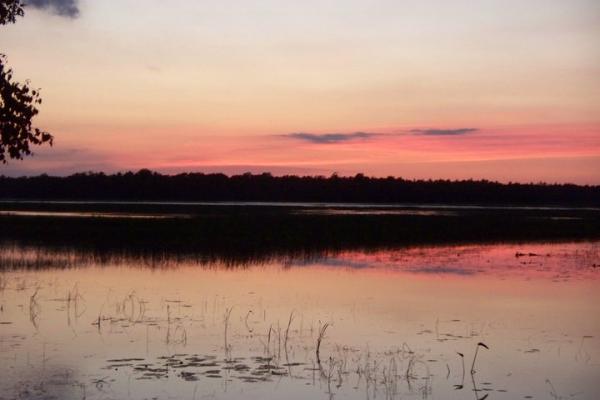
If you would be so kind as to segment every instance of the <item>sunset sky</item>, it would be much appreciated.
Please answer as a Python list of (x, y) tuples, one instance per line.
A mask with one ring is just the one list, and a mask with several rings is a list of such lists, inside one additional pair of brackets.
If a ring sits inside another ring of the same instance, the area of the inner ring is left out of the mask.
[(600, 184), (600, 2), (596, 0), (484, 0), (480, 1), (344, 0), (241, 0), (237, 1), (211, 0), (34, 0), (18, 23), (0, 28), (0, 52), (6, 54), (17, 79), (41, 88), (44, 102), (34, 124), (55, 134), (55, 147), (36, 149), (36, 156), (0, 167), (0, 175), (65, 174), (89, 170), (109, 172), (147, 168), (167, 173), (190, 171), (237, 173), (270, 171), (275, 174), (364, 174), (413, 178), (484, 178), (505, 181), (540, 181)]

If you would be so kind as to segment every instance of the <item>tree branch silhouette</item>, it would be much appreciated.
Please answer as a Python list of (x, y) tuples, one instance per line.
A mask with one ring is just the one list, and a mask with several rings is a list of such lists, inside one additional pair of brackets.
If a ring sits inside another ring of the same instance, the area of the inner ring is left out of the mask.
[[(38, 107), (42, 102), (39, 89), (32, 88), (29, 82), (21, 83), (13, 80), (13, 70), (6, 63), (6, 58), (5, 54), (0, 54), (0, 162), (5, 163), (10, 159), (19, 159), (32, 154), (31, 145), (53, 144), (53, 137), (50, 133), (33, 127), (32, 120), (39, 112)], [(19, 0), (0, 0), (0, 25), (5, 25), (9, 23), (15, 23), (17, 18), (24, 15), (24, 4)]]

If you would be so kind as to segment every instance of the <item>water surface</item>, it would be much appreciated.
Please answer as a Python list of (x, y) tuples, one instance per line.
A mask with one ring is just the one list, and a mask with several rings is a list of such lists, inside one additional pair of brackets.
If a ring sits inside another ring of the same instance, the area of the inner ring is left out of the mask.
[[(494, 399), (596, 399), (600, 393), (595, 382), (600, 374), (599, 304), (600, 298), (600, 242), (434, 246), (372, 251), (342, 251), (316, 257), (290, 257), (232, 265), (216, 260), (181, 259), (171, 256), (149, 261), (145, 258), (115, 254), (107, 257), (64, 249), (4, 244), (0, 252), (0, 398), (115, 399), (177, 398), (274, 399), (338, 398), (349, 399), (395, 398)], [(488, 347), (479, 346), (473, 374), (470, 369), (479, 342)], [(315, 350), (322, 331), (319, 358)]]

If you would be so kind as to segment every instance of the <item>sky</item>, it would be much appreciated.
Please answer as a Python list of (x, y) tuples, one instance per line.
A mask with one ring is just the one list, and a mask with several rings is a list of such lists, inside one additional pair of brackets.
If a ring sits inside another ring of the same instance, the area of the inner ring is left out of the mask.
[(294, 174), (400, 176), (407, 178), (489, 179), (503, 181), (600, 184), (600, 3), (596, 0), (483, 0), (479, 1), (345, 0), (143, 0), (30, 0), (24, 17), (13, 25), (0, 27), (0, 48), (15, 71), (15, 78), (41, 88), (43, 103), (34, 124), (55, 135), (54, 147), (35, 148), (35, 156), (0, 166), (0, 175), (63, 175), (81, 171), (110, 172), (148, 168), (165, 173), (202, 172)]

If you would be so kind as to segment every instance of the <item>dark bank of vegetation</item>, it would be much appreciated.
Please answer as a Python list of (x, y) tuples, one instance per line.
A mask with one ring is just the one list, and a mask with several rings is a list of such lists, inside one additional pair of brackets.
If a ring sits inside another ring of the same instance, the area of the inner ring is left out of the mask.
[(275, 207), (206, 207), (203, 213), (191, 217), (154, 219), (41, 217), (0, 215), (0, 245), (14, 243), (42, 249), (67, 250), (91, 255), (99, 261), (119, 257), (138, 257), (153, 265), (167, 259), (190, 259), (208, 263), (219, 262), (234, 266), (271, 261), (308, 259), (350, 250), (373, 251), (412, 246), (443, 244), (584, 240), (600, 240), (600, 213), (589, 210), (466, 210), (456, 214), (445, 214), (433, 216), (413, 215), (337, 215), (305, 214)]
[(400, 178), (374, 178), (359, 174), (353, 177), (342, 177), (335, 175), (328, 177), (300, 176), (289, 176), (275, 177), (267, 173), (255, 175), (249, 173), (230, 177), (223, 174), (184, 173), (176, 175), (164, 175), (148, 170), (141, 170), (135, 174), (131, 172), (108, 175), (101, 173), (80, 173), (65, 177), (51, 177), (46, 175), (20, 178), (0, 177), (0, 199), (77, 200), (187, 201), (244, 201), (299, 202), (395, 203), (448, 204), (563, 205), (576, 206), (600, 206), (600, 186), (583, 186), (570, 184), (518, 183), (505, 184), (483, 180), (479, 181), (469, 180), (456, 181), (442, 180), (408, 180)]

